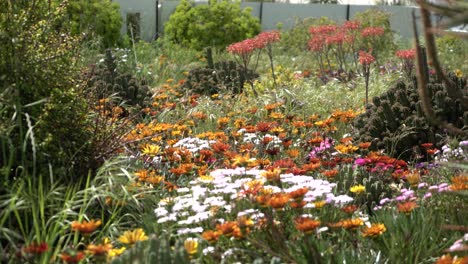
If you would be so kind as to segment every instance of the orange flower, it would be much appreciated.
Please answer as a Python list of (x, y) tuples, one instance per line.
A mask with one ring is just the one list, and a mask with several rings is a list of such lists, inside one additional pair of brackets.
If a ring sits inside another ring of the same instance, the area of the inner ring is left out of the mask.
[(468, 256), (460, 257), (460, 258), (456, 256), (454, 257), (453, 258), (450, 254), (446, 254), (438, 259), (435, 263), (436, 264), (468, 264)]
[(204, 239), (210, 243), (213, 243), (217, 241), (220, 235), (222, 235), (222, 232), (218, 231), (208, 230), (202, 233), (203, 240)]
[(290, 149), (285, 152), (289, 155), (288, 156), (294, 159), (298, 157), (300, 155), (300, 151), (297, 149)]
[(310, 163), (302, 165), (302, 169), (303, 169), (309, 172), (310, 171), (314, 171), (320, 168), (321, 166), (321, 164), (319, 160), (318, 162), (314, 163)]
[(338, 174), (338, 170), (334, 169), (330, 170), (326, 170), (321, 173), (328, 178), (332, 178)]
[(272, 181), (279, 181), (280, 179), (281, 169), (277, 168), (272, 168), (274, 169), (271, 169), (261, 173), (261, 176), (265, 177), (267, 180)]
[(302, 208), (308, 203), (305, 201), (294, 201), (290, 203), (291, 208)]
[(368, 149), (371, 145), (373, 143), (369, 142), (363, 142), (358, 145), (360, 147), (358, 148), (364, 149)]
[(385, 231), (386, 233), (386, 228), (384, 224), (378, 223), (374, 223), (369, 227), (365, 227), (362, 231), (363, 238), (364, 237), (376, 237), (383, 234)]
[(295, 219), (295, 226), (298, 230), (303, 232), (307, 234), (309, 234), (313, 231), (318, 227), (320, 226), (321, 222), (317, 220), (315, 220), (305, 217), (299, 217)]
[(309, 190), (307, 187), (303, 187), (289, 193), (290, 198), (297, 200), (295, 199), (302, 199), (304, 196)]
[(100, 244), (96, 245), (92, 244), (88, 245), (87, 248), (88, 252), (94, 256), (103, 256), (107, 255), (109, 251), (113, 248), (112, 244), (108, 243), (103, 243), (105, 244)]
[(355, 229), (363, 225), (364, 224), (363, 220), (359, 218), (354, 218), (356, 219), (350, 219), (342, 220), (341, 222), (341, 226), (346, 229)]
[(406, 201), (408, 202), (398, 203), (397, 206), (397, 210), (398, 212), (407, 214), (411, 213), (414, 209), (418, 207), (417, 203), (413, 201)]
[(290, 199), (289, 195), (284, 193), (277, 193), (272, 195), (268, 202), (268, 205), (275, 209), (279, 209), (284, 208), (289, 201)]
[(101, 220), (93, 220), (89, 221), (83, 220), (82, 223), (76, 222), (78, 221), (73, 221), (71, 224), (71, 228), (73, 231), (77, 231), (83, 234), (84, 235), (88, 235), (95, 231), (101, 224), (102, 223)]
[(215, 143), (211, 145), (212, 149), (217, 153), (221, 153), (227, 151), (230, 147), (229, 145), (219, 141), (215, 142)]
[(348, 214), (353, 214), (359, 207), (356, 205), (348, 205), (340, 209), (344, 212)]
[(456, 191), (467, 190), (468, 188), (468, 175), (461, 175), (459, 176), (455, 176), (451, 178), (452, 183), (449, 188), (451, 189), (449, 190)]
[(237, 222), (232, 221), (228, 221), (228, 222), (221, 224), (216, 225), (216, 230), (227, 237), (235, 236), (233, 235), (236, 234), (237, 236), (240, 231), (239, 226), (238, 228)]

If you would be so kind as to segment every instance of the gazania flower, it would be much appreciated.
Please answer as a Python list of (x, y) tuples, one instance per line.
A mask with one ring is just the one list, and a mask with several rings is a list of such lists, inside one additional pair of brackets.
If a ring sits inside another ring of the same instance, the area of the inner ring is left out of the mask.
[(295, 219), (295, 225), (296, 229), (305, 233), (308, 234), (315, 230), (316, 228), (320, 226), (321, 222), (317, 220), (312, 219), (305, 217), (300, 217)]
[(209, 242), (212, 243), (217, 241), (220, 235), (222, 235), (222, 232), (218, 231), (209, 230), (202, 233), (203, 240), (204, 239)]
[(268, 170), (266, 171), (261, 173), (261, 176), (265, 177), (267, 180), (272, 181), (279, 181), (280, 179), (281, 169), (277, 168), (272, 168), (274, 169)]
[(26, 247), (23, 248), (23, 251), (26, 253), (30, 254), (39, 255), (45, 252), (49, 249), (48, 245), (46, 242), (36, 243), (34, 242), (32, 243)]
[(449, 187), (450, 190), (455, 191), (468, 190), (468, 175), (461, 175), (459, 176), (455, 176), (451, 178), (452, 183)]
[(330, 170), (326, 170), (321, 173), (328, 178), (332, 178), (338, 174), (338, 170), (334, 169)]
[(108, 257), (111, 258), (118, 256), (120, 256), (126, 249), (126, 247), (122, 247), (117, 249), (116, 248), (112, 249), (108, 252)]
[(371, 145), (373, 143), (369, 142), (363, 142), (358, 144), (359, 148), (364, 149), (368, 149)]
[(99, 244), (97, 245), (91, 244), (87, 246), (87, 251), (94, 256), (98, 257), (107, 255), (112, 248), (113, 248), (112, 244), (108, 243), (102, 243), (104, 244)]
[(325, 206), (328, 203), (324, 200), (319, 200), (314, 202), (313, 201), (314, 208), (319, 209)]
[(123, 235), (118, 238), (119, 241), (124, 244), (133, 245), (137, 242), (139, 241), (143, 241), (148, 240), (148, 236), (146, 236), (145, 232), (140, 228), (139, 228), (132, 231), (125, 231)]
[(277, 193), (272, 195), (268, 202), (268, 205), (275, 209), (281, 209), (285, 207), (288, 203), (290, 199), (289, 195), (284, 193)]
[(411, 213), (414, 209), (418, 207), (417, 203), (413, 201), (405, 201), (407, 202), (399, 203), (397, 205), (397, 210), (398, 212), (407, 214)]
[(365, 190), (365, 186), (361, 185), (354, 185), (356, 186), (352, 186), (350, 189), (350, 192), (357, 194), (359, 194), (364, 193), (366, 189)]
[(143, 145), (142, 152), (145, 156), (146, 155), (153, 157), (157, 155), (158, 154), (160, 150), (160, 146), (151, 144), (146, 144), (144, 147)]
[(348, 214), (352, 214), (358, 209), (360, 208), (356, 205), (348, 205), (340, 209), (344, 212)]
[(354, 218), (356, 219), (348, 219), (340, 221), (341, 223), (341, 227), (345, 228), (346, 229), (355, 229), (363, 225), (364, 224), (363, 220), (359, 218)]
[(61, 259), (66, 263), (77, 263), (81, 261), (81, 260), (85, 258), (85, 253), (81, 251), (67, 250), (67, 251), (59, 255), (60, 260)]
[(235, 233), (239, 233), (240, 231), (237, 222), (233, 221), (230, 221), (222, 224), (218, 224), (216, 227), (217, 230), (222, 234), (227, 237), (230, 237), (235, 235)]
[(303, 187), (289, 193), (290, 198), (295, 199), (293, 200), (303, 199), (304, 195), (310, 190), (306, 187)]
[(71, 224), (71, 228), (73, 231), (77, 231), (83, 234), (84, 235), (88, 235), (95, 231), (101, 224), (102, 223), (101, 220), (94, 220), (88, 221), (84, 220), (80, 223), (74, 220)]
[(197, 253), (198, 251), (198, 244), (199, 244), (197, 239), (191, 238), (189, 238), (184, 241), (184, 247), (186, 251), (189, 255), (193, 255)]
[(468, 263), (468, 256), (460, 257), (456, 256), (452, 257), (450, 254), (446, 254), (439, 258), (435, 263), (436, 264), (464, 264)]
[(411, 172), (406, 174), (405, 177), (406, 181), (411, 185), (417, 185), (421, 179), (419, 171), (413, 171)]
[(370, 226), (363, 229), (362, 232), (363, 237), (376, 237), (382, 235), (385, 231), (386, 233), (386, 228), (384, 224), (379, 223), (375, 223)]

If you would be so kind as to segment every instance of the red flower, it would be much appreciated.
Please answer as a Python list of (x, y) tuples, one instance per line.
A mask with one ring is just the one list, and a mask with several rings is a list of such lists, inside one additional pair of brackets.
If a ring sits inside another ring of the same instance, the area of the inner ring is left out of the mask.
[(371, 63), (375, 61), (375, 59), (371, 54), (364, 51), (359, 51), (359, 60), (360, 64), (365, 65), (370, 65)]
[(25, 253), (34, 254), (41, 254), (47, 251), (48, 249), (48, 244), (45, 242), (37, 243), (33, 242), (28, 246), (23, 249), (23, 250)]
[(258, 42), (257, 45), (259, 47), (264, 47), (269, 44), (276, 42), (278, 42), (280, 39), (280, 35), (279, 31), (274, 30), (272, 31), (266, 31), (259, 34), (253, 39)]
[(355, 30), (360, 28), (360, 22), (358, 21), (346, 21), (345, 23), (344, 21), (343, 28), (345, 28), (347, 30)]
[(407, 60), (413, 60), (415, 57), (415, 50), (413, 49), (410, 49), (406, 50), (400, 50), (396, 52), (396, 56), (402, 59)]
[(361, 33), (362, 37), (369, 37), (378, 36), (382, 36), (385, 32), (384, 28), (380, 27), (367, 27), (366, 29), (365, 27)]

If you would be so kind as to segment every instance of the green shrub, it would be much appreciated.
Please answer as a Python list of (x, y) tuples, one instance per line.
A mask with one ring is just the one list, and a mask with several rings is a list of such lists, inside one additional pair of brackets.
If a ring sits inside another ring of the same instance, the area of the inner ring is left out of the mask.
[[(2, 142), (9, 142), (9, 151), (4, 153), (0, 159), (0, 168), (9, 168), (3, 176), (7, 179), (13, 176), (28, 175), (33, 176), (54, 174), (56, 179), (71, 179), (78, 176), (74, 170), (86, 171), (88, 158), (85, 154), (86, 144), (92, 134), (89, 132), (86, 117), (87, 103), (77, 89), (76, 72), (78, 72), (76, 65), (80, 39), (71, 36), (65, 27), (55, 27), (65, 18), (66, 2), (56, 8), (50, 8), (45, 1), (9, 1), (0, 3), (0, 50), (0, 70), (2, 102), (2, 110), (0, 120), (11, 118), (10, 127), (2, 128)], [(84, 160), (78, 161), (77, 157)], [(87, 172), (81, 175), (87, 176)]]
[(120, 9), (118, 4), (109, 0), (75, 0), (69, 2), (66, 11), (67, 15), (67, 19), (70, 23), (71, 31), (72, 35), (80, 35), (81, 33), (85, 33), (89, 34), (88, 38), (91, 39), (97, 36), (102, 39), (102, 44), (104, 48), (116, 46), (121, 41), (120, 36), (120, 32), (122, 24), (122, 19), (120, 13)]
[(239, 1), (232, 3), (225, 0), (219, 2), (210, 0), (208, 5), (198, 5), (194, 7), (192, 3), (187, 0), (182, 0), (176, 10), (171, 16), (165, 27), (165, 36), (170, 40), (188, 47), (200, 50), (205, 47), (212, 46), (221, 49), (232, 43), (255, 36), (260, 30), (260, 25), (259, 20), (251, 16), (251, 7), (241, 10)]

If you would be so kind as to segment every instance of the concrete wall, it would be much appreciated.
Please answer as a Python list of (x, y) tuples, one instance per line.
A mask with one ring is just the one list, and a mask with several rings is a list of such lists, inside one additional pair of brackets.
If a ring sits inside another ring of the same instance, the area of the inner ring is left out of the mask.
[[(242, 2), (240, 7), (244, 8), (248, 6), (252, 8), (252, 16), (261, 17), (261, 25), (263, 30), (277, 29), (278, 23), (283, 23), (283, 29), (288, 29), (292, 27), (297, 19), (301, 19), (313, 17), (321, 17), (325, 16), (337, 21), (342, 22), (346, 20), (347, 12), (347, 5), (309, 4), (266, 3), (261, 7), (261, 2)], [(122, 16), (124, 20), (124, 24), (122, 28), (122, 33), (126, 35), (126, 13), (140, 12), (141, 20), (141, 38), (148, 41), (153, 40), (156, 35), (156, 4), (159, 3), (158, 17), (159, 34), (162, 34), (164, 30), (164, 23), (168, 21), (170, 16), (175, 10), (179, 2), (178, 1), (144, 0), (137, 1), (133, 0), (113, 0), (120, 4)], [(411, 13), (414, 7), (394, 6), (379, 6), (349, 5), (349, 14), (351, 19), (357, 12), (361, 12), (371, 8), (378, 8), (390, 13), (391, 15), (390, 21), (392, 29), (398, 34), (405, 38), (412, 38)], [(203, 3), (197, 2), (197, 4), (205, 4)]]

